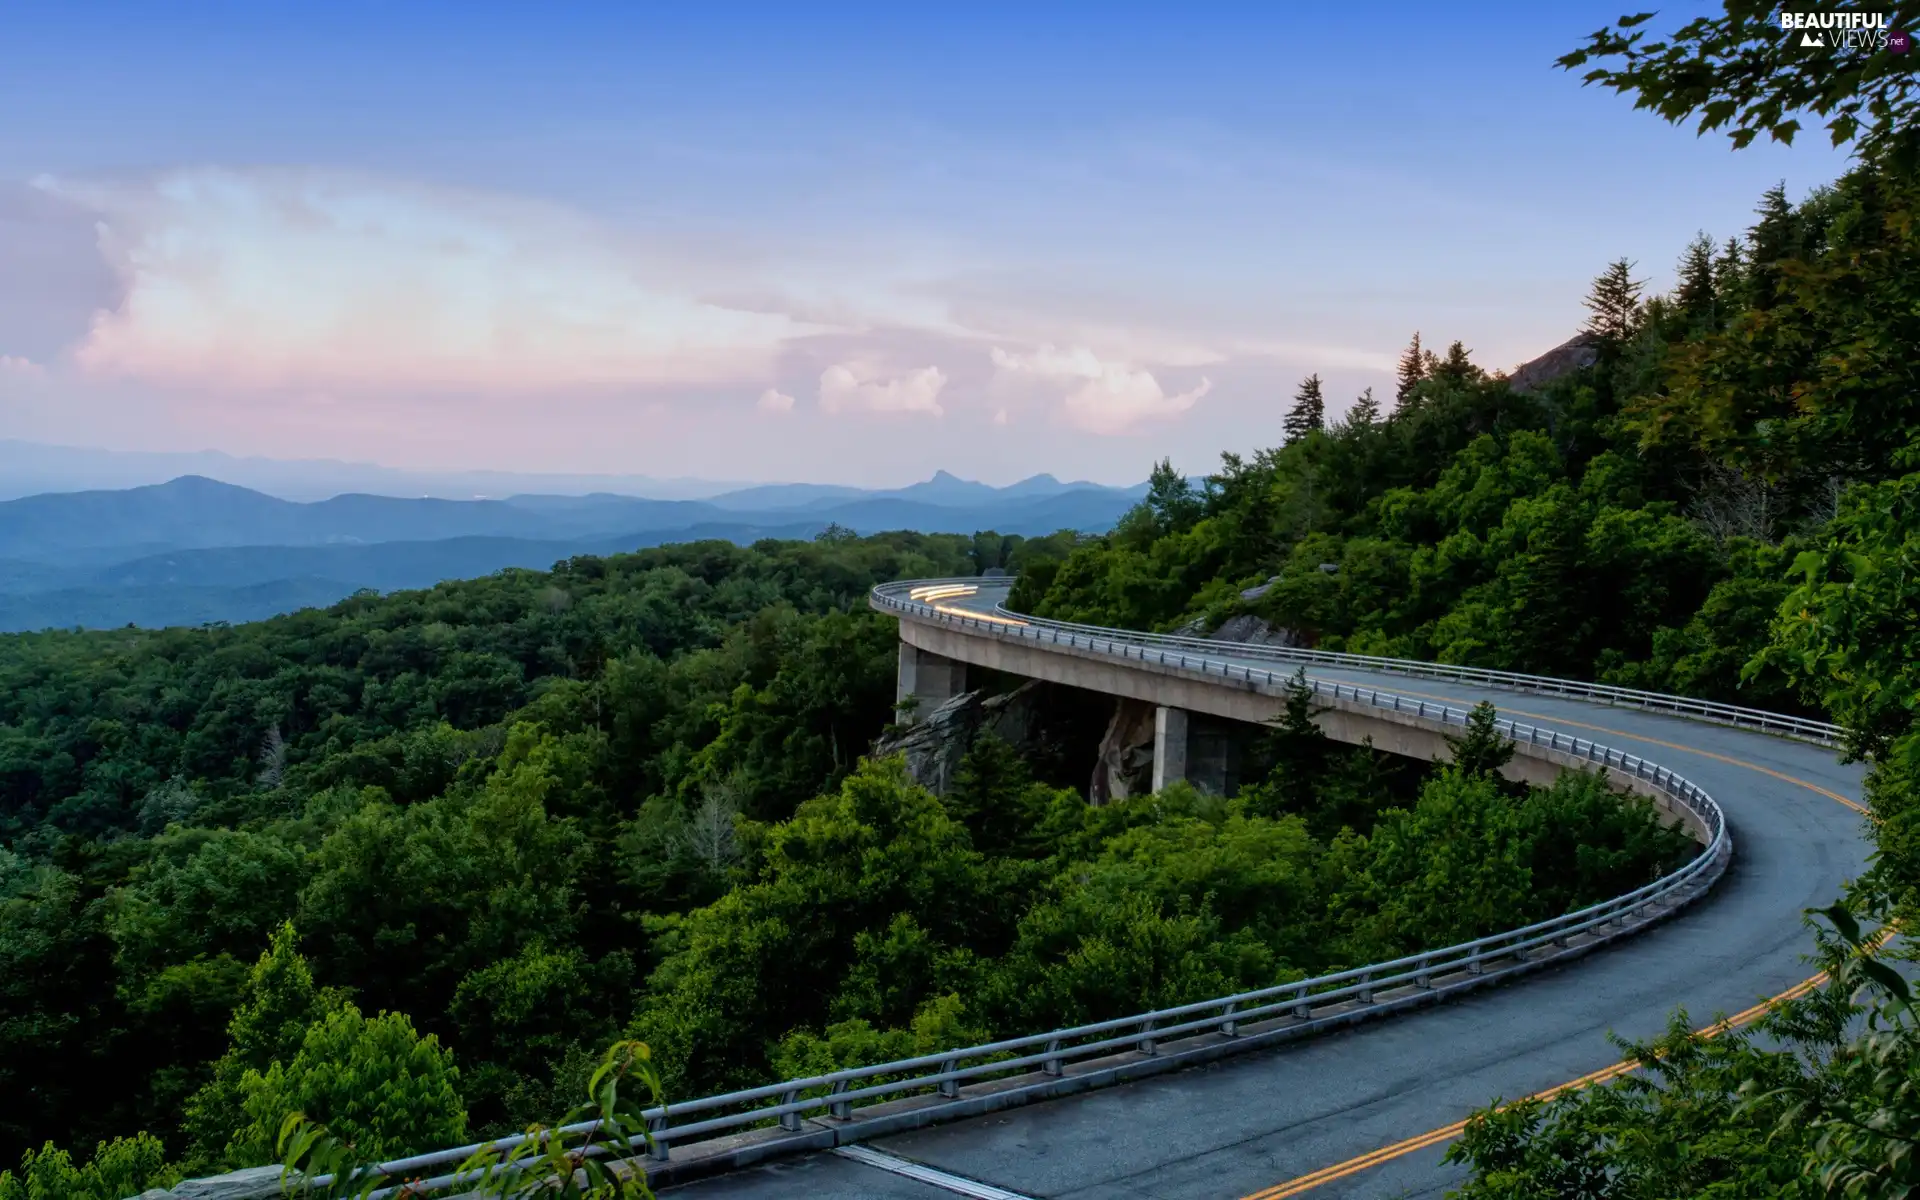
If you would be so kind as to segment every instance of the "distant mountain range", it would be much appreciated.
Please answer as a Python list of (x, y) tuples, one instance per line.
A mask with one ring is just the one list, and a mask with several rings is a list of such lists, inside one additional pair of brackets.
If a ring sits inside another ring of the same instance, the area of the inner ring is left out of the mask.
[(613, 494), (512, 496), (503, 500), (457, 500), (352, 494), (311, 502), (291, 501), (197, 475), (130, 489), (49, 493), (0, 502), (0, 632), (50, 627), (191, 624), (212, 620), (242, 621), (333, 601), (366, 587), (386, 591), (484, 575), (506, 567), (544, 568), (578, 554), (604, 555), (673, 541), (810, 537), (832, 524), (863, 533), (902, 529), (956, 534), (988, 530), (1032, 536), (1064, 529), (1103, 532), (1144, 494), (1145, 486), (1115, 488), (1038, 476), (1001, 489), (942, 472), (921, 483), (881, 492), (806, 483), (749, 487), (699, 500), (660, 500)]
[[(990, 493), (995, 490), (941, 473), (932, 480), (894, 491), (874, 493), (856, 487), (808, 484), (759, 485), (685, 477), (664, 478), (638, 475), (409, 470), (376, 464), (324, 459), (288, 460), (235, 456), (216, 451), (181, 452), (117, 451), (0, 438), (0, 501), (47, 493), (127, 489), (158, 484), (184, 476), (205, 476), (288, 500), (312, 501), (351, 493), (461, 500), (543, 495), (574, 497), (598, 493), (668, 500), (728, 499), (735, 509), (786, 508), (824, 499), (946, 490), (948, 482)], [(1060, 484), (1047, 475), (998, 491), (1007, 496), (1032, 483), (1042, 493), (1094, 484)]]
[(352, 492), (462, 499), (535, 492), (578, 493), (602, 491), (670, 499), (699, 499), (743, 487), (742, 483), (685, 478), (659, 478), (640, 475), (594, 475), (489, 471), (421, 471), (329, 459), (285, 460), (236, 456), (216, 451), (181, 452), (117, 451), (0, 438), (0, 500), (50, 492), (130, 488), (164, 482), (185, 475), (204, 475), (287, 499), (314, 500)]

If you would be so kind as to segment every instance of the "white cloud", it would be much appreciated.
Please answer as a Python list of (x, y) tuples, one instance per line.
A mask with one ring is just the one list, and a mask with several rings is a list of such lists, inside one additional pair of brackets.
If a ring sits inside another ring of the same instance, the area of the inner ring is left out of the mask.
[(939, 417), (944, 411), (937, 400), (948, 379), (937, 366), (924, 367), (887, 379), (881, 379), (871, 365), (855, 362), (845, 362), (828, 367), (820, 376), (819, 402), (823, 412), (834, 413), (850, 411), (923, 413)]
[(796, 402), (794, 396), (770, 388), (761, 393), (756, 406), (763, 412), (779, 414), (792, 412)]
[(1007, 426), (1010, 422), (1010, 417), (1008, 409), (1001, 407), (995, 413), (991, 423), (997, 426)]
[(1169, 395), (1149, 369), (1101, 359), (1085, 346), (1062, 350), (1047, 344), (1028, 354), (1011, 354), (997, 347), (990, 352), (1000, 380), (1028, 379), (1071, 388), (1062, 399), (1062, 411), (1071, 424), (1093, 433), (1114, 434), (1129, 432), (1144, 423), (1169, 419), (1187, 411), (1211, 390), (1211, 381), (1204, 376), (1194, 388)]
[(0, 355), (0, 372), (36, 376), (44, 374), (44, 368), (25, 357), (17, 356)]
[(784, 340), (822, 329), (781, 314), (749, 311), (702, 299), (695, 285), (705, 279), (615, 231), (564, 210), (527, 201), (331, 171), (198, 169), (174, 172), (152, 180), (79, 185), (41, 179), (38, 186), (85, 206), (99, 217), (101, 252), (122, 277), (125, 297), (115, 310), (99, 313), (75, 357), (84, 368), (106, 374), (259, 384), (506, 387), (527, 389), (583, 384), (701, 384), (764, 378)]

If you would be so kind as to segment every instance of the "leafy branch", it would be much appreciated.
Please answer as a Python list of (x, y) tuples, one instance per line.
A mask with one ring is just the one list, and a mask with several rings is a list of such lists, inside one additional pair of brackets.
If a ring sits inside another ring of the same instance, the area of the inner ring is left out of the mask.
[[(1697, 121), (1700, 133), (1725, 129), (1735, 149), (1745, 148), (1763, 133), (1788, 145), (1803, 128), (1798, 113), (1823, 119), (1835, 147), (1857, 140), (1868, 154), (1888, 150), (1911, 157), (1918, 146), (1913, 118), (1920, 105), (1920, 90), (1911, 55), (1897, 55), (1886, 45), (1851, 48), (1805, 45), (1778, 21), (1779, 6), (1771, 0), (1725, 0), (1721, 16), (1696, 18), (1662, 40), (1649, 40), (1642, 26), (1656, 14), (1645, 12), (1629, 15), (1590, 35), (1585, 46), (1555, 60), (1565, 70), (1603, 62), (1584, 74), (1584, 81), (1635, 96), (1635, 107), (1653, 111), (1672, 124)], [(1887, 12), (1893, 30), (1913, 31), (1920, 23), (1920, 4), (1908, 2), (1874, 7)]]
[(645, 1043), (628, 1040), (611, 1046), (588, 1083), (588, 1099), (553, 1127), (534, 1125), (524, 1137), (481, 1147), (443, 1179), (397, 1179), (379, 1165), (360, 1162), (352, 1145), (298, 1112), (287, 1117), (279, 1136), (283, 1192), (316, 1200), (394, 1200), (458, 1188), (462, 1195), (490, 1200), (516, 1200), (535, 1196), (557, 1200), (653, 1200), (639, 1156), (655, 1146), (645, 1110), (662, 1100), (662, 1083)]

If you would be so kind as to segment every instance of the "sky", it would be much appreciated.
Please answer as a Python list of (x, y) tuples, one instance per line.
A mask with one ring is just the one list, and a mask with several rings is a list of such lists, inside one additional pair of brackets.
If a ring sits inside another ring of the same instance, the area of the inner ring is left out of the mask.
[(1554, 67), (1553, 60), (1619, 14), (1618, 0), (1467, 4), (428, 5), (12, 4), (0, 45), (0, 437), (110, 448), (338, 458), (422, 470), (492, 469), (898, 485), (942, 469), (1000, 484), (1038, 473), (1130, 484), (1165, 456), (1190, 473), (1278, 440), (1281, 416), (1303, 376), (1320, 373), (1336, 409), (1367, 387), (1390, 395), (1392, 362), (1416, 329), (1430, 346), (1461, 339), (1486, 368), (1512, 368), (1573, 334), (1589, 280), (1620, 255), (1659, 289), (1691, 236), (1741, 232), (1762, 189), (1784, 179), (1795, 197), (1844, 170), (1844, 156), (1819, 140), (1733, 152)]

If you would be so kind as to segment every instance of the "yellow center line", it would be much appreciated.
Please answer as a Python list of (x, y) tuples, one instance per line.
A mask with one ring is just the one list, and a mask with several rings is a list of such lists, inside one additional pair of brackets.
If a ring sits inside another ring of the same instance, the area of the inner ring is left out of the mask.
[[(1463, 1132), (1468, 1121), (1462, 1120), (1248, 1195), (1242, 1200), (1285, 1200), (1408, 1154), (1452, 1140)], [(1819, 785), (1745, 760), (1655, 738), (1543, 714), (1504, 709), (1507, 714), (1578, 727), (1701, 756), (1749, 769), (1818, 793), (1863, 814), (1872, 816), (1865, 806)], [(1696, 1031), (1694, 1036), (1709, 1037), (1749, 1024), (1777, 1005), (1801, 997), (1826, 982), (1827, 974), (1823, 971), (1778, 994), (1732, 1016)], [(1639, 1067), (1635, 1060), (1626, 1060), (1534, 1094), (1529, 1100), (1549, 1100), (1572, 1091), (1614, 1079)], [(1458, 703), (1458, 698), (1395, 688), (1408, 696)], [(1885, 943), (1894, 931), (1890, 928), (1881, 931), (1871, 944), (1876, 947)]]
[[(1242, 1200), (1285, 1200), (1408, 1154), (1450, 1141), (1464, 1132), (1468, 1121), (1463, 1120), (1245, 1196)], [(1694, 1037), (1710, 1038), (1749, 1024), (1777, 1005), (1802, 997), (1825, 982), (1828, 974), (1823, 971), (1769, 999), (1722, 1020), (1695, 1031)], [(1588, 1086), (1608, 1082), (1639, 1068), (1638, 1060), (1625, 1060), (1531, 1095), (1524, 1101), (1547, 1101)], [(1884, 944), (1893, 930), (1883, 930), (1872, 944)]]
[[(1456, 1138), (1464, 1131), (1468, 1121), (1462, 1120), (1251, 1194), (1243, 1200), (1285, 1200), (1380, 1164)], [(1551, 715), (1502, 708), (1509, 715), (1574, 727), (1666, 748), (1745, 768), (1817, 793), (1869, 817), (1869, 808), (1821, 785), (1743, 759), (1653, 737)], [(1710, 1038), (1753, 1022), (1777, 1005), (1801, 997), (1824, 983), (1828, 975), (1823, 971), (1766, 1000), (1694, 1032), (1696, 1036)], [(1534, 1094), (1528, 1100), (1546, 1101), (1578, 1089), (1613, 1080), (1638, 1068), (1638, 1061), (1627, 1059)], [(937, 605), (936, 610), (1021, 626), (1025, 622)], [(1400, 694), (1447, 703), (1461, 703), (1460, 698), (1393, 687)], [(1872, 944), (1884, 944), (1894, 930), (1883, 930)]]

